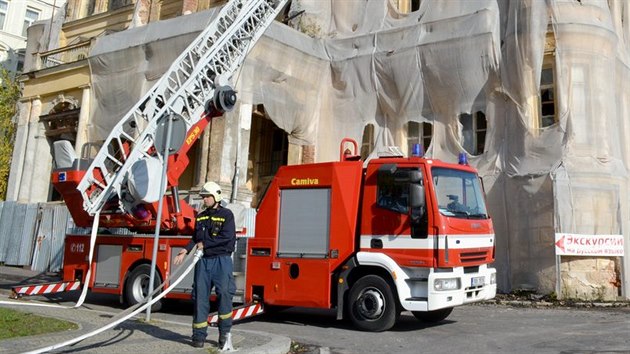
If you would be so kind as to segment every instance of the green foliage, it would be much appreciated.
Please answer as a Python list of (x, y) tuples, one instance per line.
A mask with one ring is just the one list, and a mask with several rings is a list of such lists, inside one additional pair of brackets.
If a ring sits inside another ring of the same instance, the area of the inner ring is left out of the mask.
[(11, 160), (13, 149), (15, 129), (15, 124), (13, 120), (17, 110), (17, 102), (20, 96), (20, 90), (17, 80), (8, 72), (3, 67), (0, 71), (0, 79), (1, 83), (0, 90), (0, 200), (5, 200), (6, 196)]
[(62, 331), (78, 329), (78, 326), (74, 323), (64, 321), (56, 319), (43, 317), (28, 313), (5, 308), (0, 308), (0, 340), (16, 337), (35, 335), (39, 334)]

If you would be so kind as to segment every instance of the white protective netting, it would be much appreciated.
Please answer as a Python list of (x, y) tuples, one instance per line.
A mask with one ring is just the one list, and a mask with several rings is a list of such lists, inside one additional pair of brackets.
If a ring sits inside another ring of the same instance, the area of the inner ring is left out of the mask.
[[(463, 132), (458, 118), (461, 113), (485, 112), (487, 128), (483, 153), (470, 157), (471, 164), (478, 168), (484, 182), (497, 234), (497, 265), (501, 290), (532, 286), (544, 291), (554, 291), (557, 270), (553, 243), (555, 231), (591, 234), (626, 234), (627, 245), (628, 210), (627, 177), (629, 126), (626, 121), (630, 99), (628, 57), (630, 3), (619, 0), (461, 0), (422, 0), (418, 9), (408, 14), (399, 13), (393, 1), (333, 0), (293, 0), (289, 14), (306, 11), (291, 22), (294, 29), (275, 22), (252, 51), (234, 80), (242, 103), (262, 104), (273, 122), (288, 133), (291, 143), (316, 146), (316, 161), (329, 161), (338, 159), (338, 141), (347, 136), (360, 142), (365, 124), (374, 124), (377, 150), (381, 145), (400, 145), (406, 151), (408, 121), (432, 123), (434, 135), (426, 155), (454, 163), (463, 149)], [(167, 68), (169, 64), (211, 18), (212, 10), (146, 25), (99, 39), (90, 58), (94, 91), (91, 140), (99, 140)], [(542, 66), (554, 66), (556, 124), (542, 128), (539, 122), (539, 97)]]

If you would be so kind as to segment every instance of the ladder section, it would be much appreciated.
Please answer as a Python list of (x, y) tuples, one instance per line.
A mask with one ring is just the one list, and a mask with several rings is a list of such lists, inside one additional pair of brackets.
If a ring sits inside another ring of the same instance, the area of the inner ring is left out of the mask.
[[(163, 163), (163, 157), (156, 151), (154, 143), (158, 124), (161, 118), (173, 115), (184, 120), (187, 131), (196, 123), (203, 119), (210, 119), (209, 112), (204, 111), (209, 101), (214, 102), (221, 100), (220, 95), (232, 89), (224, 86), (242, 64), (246, 56), (285, 5), (288, 0), (231, 0), (223, 7), (217, 16), (173, 63), (169, 69), (163, 76), (114, 127), (87, 171), (77, 188), (83, 197), (84, 208), (91, 216), (101, 211), (105, 203), (118, 197), (118, 211), (125, 211), (125, 205), (134, 205), (133, 201), (125, 186), (127, 174), (135, 163), (144, 159), (158, 158)], [(122, 203), (124, 197), (126, 202)]]

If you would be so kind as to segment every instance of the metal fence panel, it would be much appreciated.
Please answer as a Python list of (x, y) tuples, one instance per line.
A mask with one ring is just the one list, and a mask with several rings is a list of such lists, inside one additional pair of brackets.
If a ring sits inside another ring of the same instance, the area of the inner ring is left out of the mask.
[(16, 205), (16, 202), (13, 201), (3, 202), (3, 211), (1, 216), (0, 214), (0, 262), (5, 262), (7, 256), (9, 241), (13, 234), (12, 231), (13, 217)]
[(41, 220), (36, 234), (36, 241), (33, 253), (32, 270), (43, 272), (47, 270), (50, 261), (53, 227), (53, 209), (45, 204), (42, 204), (42, 208), (40, 210)]
[(18, 257), (18, 265), (23, 266), (29, 266), (31, 265), (33, 250), (36, 239), (36, 234), (39, 218), (38, 219), (39, 206), (36, 202), (31, 204), (27, 204), (26, 208), (25, 217), (23, 221), (23, 231), (22, 231), (20, 247)]
[(62, 266), (65, 241), (66, 234), (69, 227), (73, 220), (70, 218), (68, 209), (65, 204), (55, 205), (54, 211), (53, 228), (51, 249), (49, 271), (56, 272), (60, 270)]
[(27, 205), (18, 203), (15, 207), (13, 217), (11, 221), (11, 225), (9, 229), (11, 230), (11, 235), (8, 239), (7, 252), (5, 262), (6, 265), (19, 265), (19, 254), (21, 246), (22, 240), (22, 235), (24, 228), (24, 221), (26, 214), (27, 209)]

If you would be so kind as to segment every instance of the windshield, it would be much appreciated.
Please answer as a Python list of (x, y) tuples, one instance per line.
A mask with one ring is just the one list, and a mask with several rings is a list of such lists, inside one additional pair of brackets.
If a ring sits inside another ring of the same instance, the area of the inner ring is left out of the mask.
[(476, 174), (458, 170), (437, 167), (432, 169), (433, 182), (438, 203), (438, 207), (441, 214), (450, 217), (484, 219), (488, 217), (480, 181)]

